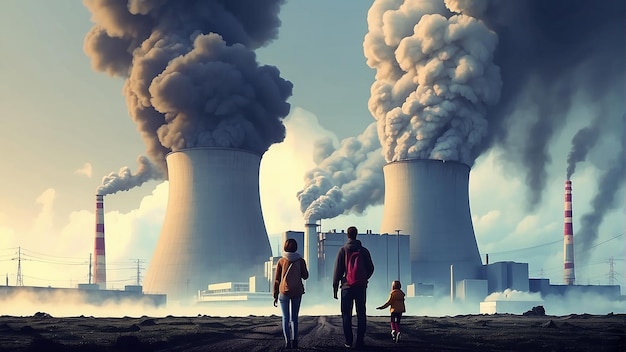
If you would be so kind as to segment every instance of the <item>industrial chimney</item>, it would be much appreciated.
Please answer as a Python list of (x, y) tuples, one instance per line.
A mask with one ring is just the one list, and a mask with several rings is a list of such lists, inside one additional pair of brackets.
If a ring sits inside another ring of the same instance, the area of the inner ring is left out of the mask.
[(471, 219), (468, 188), (470, 166), (459, 162), (424, 159), (389, 162), (383, 168), (385, 187), (384, 204), (381, 233), (395, 233), (398, 229), (402, 233), (410, 236), (410, 249), (411, 275), (413, 283), (434, 284), (435, 295), (450, 295), (450, 266), (454, 266), (454, 276), (457, 281), (465, 279), (479, 279), (482, 265)]
[(104, 212), (103, 195), (96, 195), (96, 222), (94, 246), (94, 274), (94, 284), (98, 284), (101, 289), (106, 289), (106, 271), (105, 248), (104, 225)]
[(223, 282), (248, 282), (250, 276), (263, 274), (264, 264), (272, 255), (261, 209), (259, 191), (259, 170), (261, 157), (248, 151), (222, 148), (192, 148), (169, 153), (166, 158), (169, 177), (169, 196), (162, 229), (144, 283), (146, 292), (167, 294), (168, 300), (184, 302), (193, 298), (199, 290), (206, 290), (208, 284)]
[(305, 224), (304, 243), (304, 258), (307, 264), (309, 273), (309, 277), (306, 281), (307, 287), (313, 290), (320, 286), (318, 284), (319, 278), (318, 274), (319, 270), (318, 266), (319, 264), (319, 240), (318, 236), (317, 225), (315, 221), (310, 220)]
[(573, 285), (575, 280), (574, 261), (573, 235), (572, 216), (572, 188), (571, 181), (567, 180), (565, 183), (565, 195), (564, 218), (564, 283), (567, 285)]

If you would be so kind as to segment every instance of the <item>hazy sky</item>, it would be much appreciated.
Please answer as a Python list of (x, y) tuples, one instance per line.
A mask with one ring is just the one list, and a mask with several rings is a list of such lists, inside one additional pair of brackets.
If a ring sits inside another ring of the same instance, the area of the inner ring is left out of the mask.
[[(18, 246), (22, 249), (21, 271), (26, 285), (68, 287), (87, 280), (89, 254), (93, 252), (95, 192), (104, 176), (125, 166), (136, 171), (138, 158), (146, 149), (128, 112), (122, 90), (123, 80), (94, 71), (83, 49), (83, 41), (92, 24), (89, 13), (79, 0), (9, 0), (0, 2), (0, 147), (3, 151), (0, 188), (0, 273), (12, 286), (16, 282)], [(278, 67), (282, 77), (294, 83), (290, 114), (285, 121), (287, 136), (284, 142), (272, 146), (263, 158), (261, 168), (261, 199), (268, 233), (273, 236), (288, 230), (303, 230), (303, 220), (295, 194), (304, 187), (304, 173), (314, 167), (313, 143), (324, 136), (336, 141), (361, 134), (374, 119), (367, 106), (375, 73), (366, 63), (363, 47), (371, 1), (290, 1), (282, 8), (279, 38), (257, 52), (258, 61)], [(625, 112), (622, 87), (603, 96), (604, 109), (599, 109), (588, 100), (575, 98), (562, 112), (564, 122), (552, 134), (546, 145), (545, 184), (538, 202), (529, 201), (534, 189), (521, 167), (515, 167), (515, 160), (507, 160), (507, 150), (533, 144), (533, 140), (508, 139), (520, 144), (501, 143), (478, 156), (470, 175), (470, 202), (476, 237), (482, 257), (488, 252), (490, 261), (528, 262), (531, 277), (549, 277), (553, 283), (563, 283), (563, 198), (567, 161), (574, 135), (602, 113), (618, 121)], [(167, 196), (167, 182), (151, 181), (138, 188), (105, 197), (107, 276), (109, 287), (118, 288), (135, 283), (138, 262), (141, 276), (145, 275), (159, 233)], [(609, 284), (612, 259), (615, 284), (626, 284), (624, 221), (624, 181), (615, 193), (615, 204), (608, 209), (598, 228), (598, 237), (585, 253), (576, 253), (576, 280), (582, 284)], [(593, 211), (598, 181), (611, 165), (624, 159), (614, 159), (617, 140), (604, 134), (572, 177), (573, 184), (575, 248), (582, 215)], [(344, 215), (322, 222), (322, 230), (343, 229), (355, 224), (362, 231), (379, 229), (382, 206), (369, 207), (364, 216)], [(521, 120), (534, 113), (532, 95), (527, 102), (527, 109), (506, 112)], [(568, 73), (575, 85), (585, 85), (584, 77), (576, 69)], [(623, 35), (611, 39), (617, 48), (623, 48)], [(503, 84), (511, 84), (512, 77), (503, 75)], [(554, 101), (555, 109), (564, 102)]]

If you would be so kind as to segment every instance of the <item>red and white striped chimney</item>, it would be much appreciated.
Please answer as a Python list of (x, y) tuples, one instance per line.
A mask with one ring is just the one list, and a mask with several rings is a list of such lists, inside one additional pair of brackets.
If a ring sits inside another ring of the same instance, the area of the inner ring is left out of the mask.
[(571, 181), (567, 180), (565, 184), (565, 200), (564, 223), (564, 283), (567, 285), (573, 285), (575, 280), (574, 261), (573, 235), (572, 216), (572, 188)]
[(105, 249), (104, 224), (104, 208), (103, 195), (96, 195), (96, 226), (95, 230), (94, 257), (94, 283), (99, 285), (101, 289), (106, 289), (106, 272)]

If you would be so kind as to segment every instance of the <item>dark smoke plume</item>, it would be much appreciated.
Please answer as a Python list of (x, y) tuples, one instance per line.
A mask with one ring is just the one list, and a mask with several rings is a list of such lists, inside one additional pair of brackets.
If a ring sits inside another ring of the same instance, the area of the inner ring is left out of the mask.
[(594, 146), (598, 139), (599, 133), (598, 125), (593, 124), (578, 131), (572, 139), (572, 147), (567, 158), (567, 164), (566, 179), (570, 180), (575, 171), (577, 163), (581, 162), (585, 160), (590, 149)]
[(600, 172), (594, 195), (591, 201), (591, 206), (589, 211), (581, 216), (580, 221), (581, 227), (575, 232), (575, 240), (577, 257), (582, 265), (586, 264), (597, 239), (600, 236), (598, 232), (603, 220), (609, 212), (623, 206), (623, 196), (621, 203), (618, 196), (625, 185), (626, 173), (626, 134), (626, 112), (622, 117), (621, 121), (615, 120), (610, 124), (599, 124), (598, 126), (606, 127), (602, 131), (603, 139), (614, 137), (615, 142), (602, 149), (599, 162), (603, 162), (604, 168), (600, 169)]
[[(589, 256), (592, 248), (599, 236), (598, 229), (606, 215), (610, 210), (614, 210), (622, 205), (617, 199), (618, 190), (624, 186), (625, 171), (623, 160), (615, 160), (615, 167), (607, 170), (602, 174), (597, 185), (598, 189), (591, 202), (591, 210), (581, 216), (581, 226), (576, 235), (577, 252), (582, 253), (581, 258), (584, 264)], [(621, 155), (624, 155), (625, 151), (622, 147)]]
[(500, 102), (488, 111), (489, 133), (474, 152), (478, 155), (491, 148), (496, 147), (504, 149), (503, 162), (525, 174), (529, 192), (528, 209), (534, 209), (541, 200), (547, 177), (546, 167), (552, 160), (549, 147), (558, 134), (574, 117), (572, 110), (574, 104), (593, 106), (609, 106), (615, 109), (606, 113), (614, 119), (624, 111), (623, 99), (625, 66), (624, 54), (626, 50), (624, 31), (626, 7), (623, 0), (610, 0), (592, 3), (584, 0), (555, 0), (551, 1), (535, 0), (515, 0), (511, 1), (491, 1), (483, 19), (498, 35), (500, 40), (496, 53), (496, 62), (501, 69), (503, 84)]
[(280, 21), (277, 16), (284, 0), (153, 0), (84, 0), (84, 4), (91, 12), (94, 25), (85, 38), (84, 50), (91, 59), (94, 69), (125, 78), (124, 92), (130, 114), (136, 124), (147, 147), (147, 155), (166, 178), (165, 155), (169, 152), (192, 147), (223, 147), (245, 149), (261, 155), (273, 144), (284, 140), (286, 130), (281, 120), (289, 113), (290, 105), (285, 101), (292, 94), (292, 84), (280, 77), (278, 69), (272, 66), (259, 66), (254, 51), (277, 37)]

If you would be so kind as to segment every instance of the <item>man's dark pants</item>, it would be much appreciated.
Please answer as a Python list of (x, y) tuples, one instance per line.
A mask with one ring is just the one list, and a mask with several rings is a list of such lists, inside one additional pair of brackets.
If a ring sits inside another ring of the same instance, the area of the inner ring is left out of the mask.
[(366, 292), (367, 286), (358, 286), (341, 290), (341, 310), (343, 327), (345, 339), (347, 344), (352, 345), (353, 340), (352, 321), (352, 317), (353, 305), (356, 306), (357, 320), (357, 334), (356, 345), (362, 345), (366, 330)]

